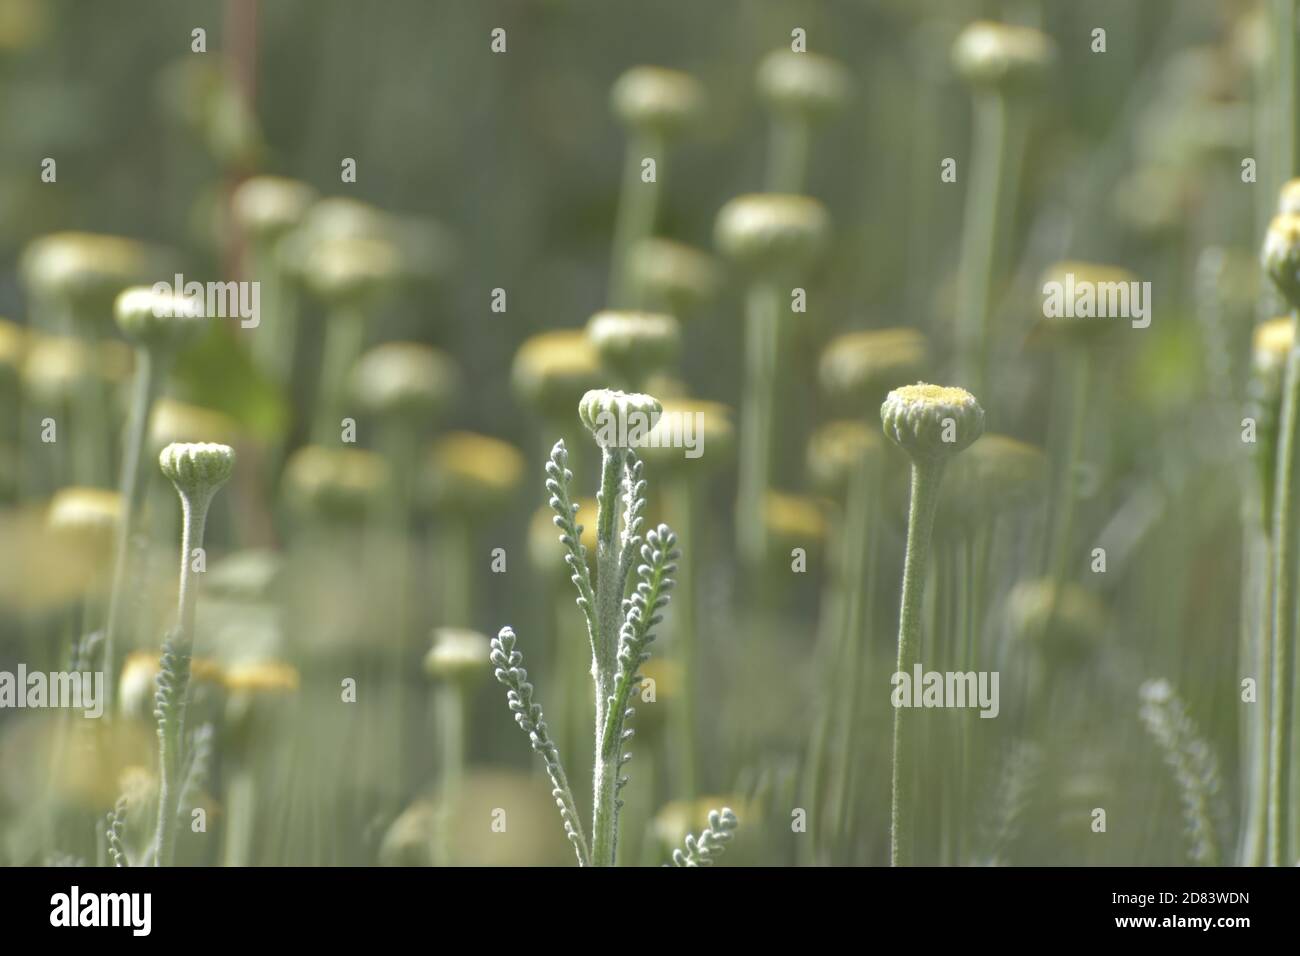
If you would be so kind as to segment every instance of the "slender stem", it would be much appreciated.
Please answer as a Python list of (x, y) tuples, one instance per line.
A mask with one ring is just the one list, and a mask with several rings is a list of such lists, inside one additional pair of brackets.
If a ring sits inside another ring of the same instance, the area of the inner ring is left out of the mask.
[(1008, 224), (1000, 221), (1005, 202), (1001, 193), (1007, 186), (1005, 174), (1011, 119), (1007, 102), (1001, 94), (977, 94), (975, 99), (973, 159), (961, 239), (958, 336), (962, 384), (981, 396), (986, 394), (992, 292), (998, 266), (999, 249)]
[(124, 452), (122, 460), (119, 487), (123, 506), (116, 544), (116, 553), (104, 641), (104, 669), (106, 674), (105, 711), (112, 719), (116, 669), (116, 638), (120, 627), (127, 587), (131, 578), (136, 519), (144, 498), (143, 461), (149, 413), (158, 392), (164, 373), (163, 362), (149, 349), (141, 347), (136, 350), (137, 363), (129, 411)]
[(1272, 194), (1276, 194), (1276, 188), (1299, 171), (1296, 164), (1300, 159), (1300, 123), (1296, 122), (1300, 104), (1300, 57), (1297, 50), (1300, 40), (1297, 32), (1300, 25), (1297, 0), (1274, 0), (1273, 9), (1277, 84), (1275, 107), (1277, 165), (1280, 175)]
[(594, 866), (611, 866), (615, 863), (617, 766), (618, 749), (606, 747), (603, 737), (610, 697), (615, 691), (617, 643), (621, 622), (624, 579), (620, 565), (621, 548), (619, 538), (618, 505), (626, 452), (617, 448), (603, 448), (602, 453), (601, 487), (598, 496), (596, 608), (598, 630), (593, 672), (595, 683), (596, 722), (593, 785), (593, 834), (591, 859)]
[(460, 515), (448, 515), (435, 530), (435, 564), (433, 570), (442, 585), (440, 618), (443, 624), (450, 626), (469, 626), (472, 622), (473, 594), (473, 569), (476, 559), (473, 550), (473, 536), (470, 522)]
[(777, 358), (779, 343), (780, 296), (774, 284), (761, 280), (750, 287), (746, 303), (745, 372), (743, 389), (736, 513), (737, 548), (743, 564), (752, 571), (759, 571), (764, 556), (766, 535), (764, 504), (769, 485)]
[[(1267, 861), (1272, 866), (1281, 865), (1287, 849), (1288, 825), (1289, 754), (1292, 702), (1288, 693), (1297, 628), (1296, 602), (1297, 549), (1300, 536), (1300, 516), (1295, 509), (1296, 497), (1300, 492), (1300, 471), (1295, 460), (1300, 449), (1297, 433), (1300, 429), (1300, 345), (1289, 352), (1284, 378), (1278, 444), (1277, 472), (1273, 500), (1273, 528), (1272, 681), (1270, 691), (1269, 778)], [(1293, 314), (1293, 321), (1300, 330), (1300, 310)]]
[(1057, 493), (1050, 505), (1056, 513), (1057, 519), (1053, 532), (1048, 568), (1048, 574), (1053, 586), (1048, 613), (1044, 620), (1044, 629), (1049, 630), (1052, 626), (1067, 577), (1067, 571), (1077, 509), (1077, 471), (1082, 458), (1083, 441), (1087, 420), (1091, 383), (1091, 353), (1085, 347), (1074, 353), (1072, 387), (1064, 459), (1058, 479)]
[(767, 192), (799, 194), (805, 191), (811, 137), (808, 123), (805, 117), (778, 115), (773, 117), (770, 136), (770, 150), (767, 183)]
[(1271, 605), (1271, 557), (1266, 539), (1259, 529), (1258, 514), (1249, 514), (1243, 524), (1243, 578), (1242, 651), (1244, 673), (1254, 675), (1259, 689), (1255, 702), (1248, 710), (1244, 743), (1248, 757), (1244, 799), (1245, 815), (1241, 847), (1241, 864), (1260, 867), (1265, 861), (1268, 824), (1270, 707), (1272, 693), (1271, 678), (1272, 637), (1269, 616)]
[(441, 758), (439, 824), (439, 862), (443, 865), (452, 865), (450, 824), (463, 782), (465, 759), (465, 715), (466, 699), (463, 686), (456, 680), (446, 682), (438, 688), (435, 697), (436, 717), (441, 744), (440, 753)]
[(317, 390), (317, 412), (312, 435), (313, 443), (334, 447), (339, 439), (341, 412), (348, 376), (363, 347), (365, 327), (362, 315), (346, 310), (338, 310), (329, 315), (325, 324), (325, 339), (320, 378)]
[[(913, 463), (907, 541), (899, 618), (897, 672), (911, 679), (919, 655), (921, 608), (933, 526), (944, 465), (942, 461), (918, 462)], [(913, 857), (914, 776), (915, 772), (911, 725), (905, 715), (908, 707), (897, 707), (894, 714), (891, 819), (891, 866), (911, 865)]]
[(175, 676), (176, 703), (164, 713), (159, 730), (160, 771), (158, 816), (155, 843), (155, 866), (170, 866), (173, 858), (180, 794), (178, 777), (188, 689), (189, 660), (193, 652), (197, 593), (197, 579), (193, 564), (193, 550), (202, 547), (207, 515), (212, 495), (210, 491), (206, 493), (181, 496), (183, 522), (178, 607), (178, 631), (173, 651), (180, 664), (180, 673)]
[[(614, 234), (609, 285), (609, 303), (612, 308), (626, 307), (632, 304), (629, 299), (631, 291), (627, 270), (627, 256), (637, 242), (652, 235), (655, 226), (660, 199), (660, 182), (664, 172), (665, 154), (662, 138), (648, 131), (636, 131), (629, 139)], [(648, 182), (642, 181), (642, 162), (648, 158), (654, 159), (656, 164), (654, 180)]]

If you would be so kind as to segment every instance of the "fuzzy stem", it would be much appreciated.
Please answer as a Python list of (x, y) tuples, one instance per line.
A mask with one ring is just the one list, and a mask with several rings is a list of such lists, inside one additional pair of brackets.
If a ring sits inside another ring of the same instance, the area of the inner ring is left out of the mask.
[(149, 349), (141, 347), (136, 350), (137, 364), (133, 385), (119, 485), (122, 504), (122, 515), (117, 537), (114, 570), (105, 632), (103, 665), (106, 674), (105, 711), (112, 719), (116, 669), (116, 642), (132, 568), (133, 541), (137, 516), (143, 502), (146, 485), (143, 479), (143, 461), (149, 413), (165, 373), (163, 360)]
[(775, 116), (771, 124), (769, 165), (767, 179), (767, 192), (799, 194), (805, 190), (811, 138), (808, 122), (804, 117)]
[[(612, 308), (628, 307), (630, 291), (627, 270), (627, 256), (637, 242), (650, 236), (654, 230), (660, 199), (660, 181), (664, 171), (665, 160), (662, 137), (646, 131), (637, 131), (630, 137), (627, 150), (614, 234), (609, 285), (609, 301)], [(642, 161), (647, 158), (653, 158), (656, 164), (654, 181), (642, 182)]]
[[(906, 675), (910, 681), (919, 654), (921, 606), (932, 533), (944, 465), (942, 461), (915, 461), (912, 467), (908, 531), (899, 619), (897, 673)], [(911, 865), (913, 854), (914, 778), (915, 770), (910, 728), (904, 715), (907, 707), (896, 707), (894, 717), (891, 798), (891, 866)]]
[[(1296, 497), (1300, 492), (1300, 471), (1295, 460), (1300, 449), (1297, 433), (1300, 429), (1300, 347), (1293, 346), (1288, 356), (1284, 380), (1279, 432), (1277, 471), (1273, 501), (1273, 522), (1272, 667), (1270, 695), (1269, 776), (1267, 862), (1273, 866), (1281, 865), (1287, 851), (1289, 768), (1292, 702), (1288, 692), (1297, 627), (1296, 604), (1297, 546), (1300, 535), (1300, 516), (1295, 509)], [(1300, 311), (1293, 312), (1293, 323), (1300, 329)]]
[(212, 491), (182, 496), (182, 532), (180, 578), (178, 598), (178, 632), (174, 655), (183, 662), (181, 678), (177, 681), (175, 705), (165, 711), (159, 730), (159, 798), (154, 860), (155, 866), (171, 866), (173, 857), (180, 796), (178, 774), (184, 730), (185, 710), (188, 692), (188, 660), (192, 657), (197, 594), (197, 573), (193, 568), (192, 550), (202, 547), (207, 515), (212, 496)]
[(1053, 586), (1048, 613), (1044, 620), (1044, 629), (1049, 630), (1052, 626), (1066, 578), (1077, 508), (1076, 472), (1082, 459), (1083, 440), (1088, 417), (1091, 382), (1091, 353), (1084, 348), (1075, 353), (1068, 429), (1066, 437), (1065, 458), (1059, 475), (1056, 496), (1050, 504), (1057, 514), (1057, 521), (1052, 533), (1052, 543), (1048, 566), (1048, 574)]
[(766, 528), (764, 518), (764, 508), (771, 468), (775, 381), (779, 340), (779, 294), (774, 284), (761, 280), (750, 287), (746, 304), (745, 369), (740, 441), (736, 517), (737, 548), (742, 562), (751, 572), (760, 570), (765, 550)]
[(616, 792), (618, 773), (618, 752), (603, 746), (603, 735), (610, 699), (615, 689), (617, 641), (621, 623), (624, 576), (620, 567), (621, 549), (619, 538), (618, 506), (626, 451), (608, 446), (602, 450), (601, 486), (598, 496), (596, 609), (597, 627), (596, 653), (593, 663), (596, 711), (593, 786), (593, 831), (591, 861), (594, 866), (612, 866), (615, 861)]

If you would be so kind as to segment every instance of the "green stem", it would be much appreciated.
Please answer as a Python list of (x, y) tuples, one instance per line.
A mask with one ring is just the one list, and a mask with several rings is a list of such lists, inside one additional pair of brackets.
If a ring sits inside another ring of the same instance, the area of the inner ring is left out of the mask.
[[(897, 672), (911, 681), (919, 653), (921, 608), (930, 546), (944, 465), (943, 461), (913, 462), (907, 541), (899, 618)], [(911, 725), (905, 716), (908, 707), (897, 707), (894, 716), (892, 781), (891, 787), (891, 866), (911, 865), (913, 857), (913, 837), (915, 756), (911, 747)]]
[[(631, 136), (628, 145), (614, 234), (609, 285), (609, 303), (612, 308), (629, 307), (631, 291), (627, 267), (628, 254), (637, 242), (652, 235), (657, 217), (660, 198), (660, 183), (664, 170), (665, 158), (662, 138), (647, 131), (637, 131)], [(647, 158), (654, 158), (656, 165), (654, 181), (642, 182), (642, 162)]]
[[(1273, 501), (1273, 546), (1272, 667), (1270, 695), (1269, 778), (1267, 862), (1274, 867), (1281, 864), (1287, 852), (1289, 806), (1288, 801), (1292, 701), (1288, 692), (1297, 630), (1296, 603), (1297, 548), (1300, 535), (1300, 516), (1294, 507), (1300, 490), (1300, 471), (1295, 460), (1300, 447), (1297, 434), (1300, 430), (1300, 346), (1294, 346), (1289, 354), (1285, 371), (1280, 422), (1277, 471)], [(1293, 314), (1293, 322), (1300, 330), (1300, 310)]]
[(752, 572), (760, 571), (765, 552), (766, 536), (764, 506), (769, 484), (772, 454), (772, 426), (774, 410), (776, 369), (779, 344), (780, 295), (773, 283), (762, 281), (751, 285), (746, 303), (745, 364), (741, 419), (736, 516), (737, 549), (743, 565)]
[(962, 384), (981, 396), (986, 394), (992, 299), (1000, 248), (1008, 223), (1002, 221), (1002, 210), (1007, 206), (1002, 193), (1008, 186), (1006, 174), (1011, 133), (1011, 117), (1006, 99), (1000, 94), (976, 94), (974, 105), (974, 133), (973, 156), (961, 239), (958, 337)]
[(445, 626), (470, 626), (472, 622), (473, 594), (473, 568), (475, 557), (472, 548), (473, 537), (470, 523), (462, 516), (449, 514), (434, 532), (436, 543), (434, 572), (442, 585), (440, 618)]
[(188, 690), (188, 661), (193, 653), (197, 592), (197, 573), (193, 567), (193, 550), (202, 547), (206, 521), (212, 492), (182, 496), (182, 533), (178, 613), (178, 633), (173, 652), (183, 664), (175, 686), (176, 702), (163, 717), (159, 730), (160, 773), (158, 815), (155, 842), (155, 866), (171, 866), (173, 857), (180, 798), (178, 773)]
[(1091, 376), (1091, 353), (1085, 348), (1074, 352), (1072, 386), (1064, 461), (1059, 475), (1055, 499), (1049, 503), (1058, 518), (1053, 531), (1051, 549), (1048, 564), (1048, 574), (1053, 586), (1048, 613), (1044, 620), (1044, 630), (1052, 628), (1062, 592), (1068, 577), (1067, 571), (1077, 509), (1077, 471), (1082, 459), (1083, 442), (1090, 403)]
[(441, 865), (452, 865), (450, 823), (462, 786), (465, 762), (465, 714), (466, 700), (463, 686), (454, 680), (438, 687), (435, 699), (436, 716), (441, 744), (441, 768), (440, 781), (441, 797), (439, 811), (439, 849), (438, 858)]
[(336, 446), (339, 440), (341, 416), (347, 384), (347, 379), (363, 347), (365, 328), (363, 316), (352, 311), (336, 310), (329, 315), (325, 324), (325, 339), (320, 378), (317, 390), (317, 414), (313, 428), (312, 439), (314, 443), (330, 447)]
[(770, 138), (770, 158), (767, 180), (767, 191), (773, 193), (801, 194), (805, 191), (811, 138), (807, 120), (802, 117), (777, 115), (773, 117)]
[(120, 627), (127, 587), (131, 577), (136, 518), (145, 496), (143, 461), (149, 414), (165, 373), (163, 361), (149, 349), (141, 347), (136, 350), (137, 366), (135, 371), (119, 485), (122, 504), (122, 513), (116, 543), (116, 553), (104, 641), (104, 669), (106, 674), (105, 711), (112, 719), (116, 669), (116, 638)]
[(621, 625), (624, 578), (620, 567), (621, 547), (619, 536), (618, 508), (626, 451), (616, 448), (603, 448), (602, 453), (601, 485), (598, 495), (596, 609), (598, 635), (594, 662), (596, 721), (593, 784), (593, 833), (591, 859), (594, 866), (611, 866), (615, 864), (616, 826), (616, 795), (618, 772), (618, 748), (607, 748), (603, 739), (610, 697), (614, 694), (617, 664), (617, 641)]

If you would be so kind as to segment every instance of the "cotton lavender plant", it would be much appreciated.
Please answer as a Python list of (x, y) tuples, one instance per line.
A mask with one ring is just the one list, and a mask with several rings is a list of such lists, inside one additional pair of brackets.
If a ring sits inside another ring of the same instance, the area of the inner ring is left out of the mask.
[[(545, 763), (565, 832), (580, 866), (613, 866), (617, 861), (620, 794), (629, 779), (622, 771), (632, 755), (625, 749), (633, 736), (631, 696), (643, 679), (638, 669), (646, 662), (673, 585), (680, 554), (675, 533), (663, 523), (641, 535), (646, 505), (644, 467), (634, 448), (654, 426), (663, 409), (659, 401), (648, 395), (600, 389), (586, 392), (579, 405), (579, 418), (601, 448), (601, 473), (597, 503), (596, 568), (593, 576), (570, 488), (573, 477), (564, 441), (556, 442), (546, 467), (549, 502), (588, 631), (595, 688), (593, 823), (589, 838), (584, 832), (569, 781), (524, 666), (515, 631), (505, 626), (491, 642), (491, 658), (496, 679), (507, 688), (507, 700), (515, 719)], [(708, 827), (699, 837), (687, 836), (685, 849), (674, 852), (675, 866), (710, 866), (732, 838), (738, 822), (730, 808), (710, 813)], [(628, 594), (629, 577), (635, 574), (635, 584)]]

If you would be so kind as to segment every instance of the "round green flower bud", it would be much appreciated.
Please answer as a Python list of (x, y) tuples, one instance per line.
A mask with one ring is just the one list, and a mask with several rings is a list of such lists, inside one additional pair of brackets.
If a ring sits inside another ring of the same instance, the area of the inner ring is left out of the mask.
[(180, 494), (184, 496), (200, 496), (212, 494), (227, 481), (232, 473), (235, 460), (235, 452), (230, 446), (216, 443), (171, 443), (160, 453), (159, 462), (163, 474), (172, 481)]
[(873, 456), (879, 456), (882, 451), (882, 438), (862, 420), (837, 420), (825, 424), (816, 429), (810, 439), (807, 451), (807, 464), (809, 473), (815, 487), (823, 493), (837, 496), (843, 493), (855, 472)]
[(74, 337), (29, 334), (22, 369), (22, 384), (33, 396), (52, 401), (66, 401), (75, 395), (86, 377), (96, 377), (106, 384), (114, 385), (122, 383), (131, 372), (133, 362), (130, 348), (119, 341), (104, 341), (96, 345)]
[(432, 646), (424, 658), (425, 673), (434, 679), (455, 682), (468, 682), (480, 677), (489, 671), (490, 640), (479, 632), (467, 629), (442, 627), (434, 630)]
[(233, 217), (243, 231), (260, 239), (273, 239), (283, 234), (300, 222), (317, 197), (316, 191), (304, 182), (276, 176), (261, 175), (247, 178), (235, 190), (231, 199)]
[(295, 451), (286, 462), (283, 479), (287, 501), (299, 512), (328, 518), (347, 520), (363, 517), (388, 482), (388, 465), (382, 457), (368, 450), (353, 448), (330, 448), (319, 446), (305, 446)]
[[(1100, 315), (1108, 295), (1105, 290), (1116, 287), (1129, 288), (1137, 280), (1134, 274), (1120, 267), (1081, 261), (1066, 260), (1054, 263), (1046, 269), (1039, 282), (1044, 297), (1044, 314), (1040, 325), (1049, 335), (1062, 341), (1078, 345), (1095, 344), (1111, 332), (1125, 326), (1120, 317)], [(1059, 296), (1059, 315), (1047, 315), (1046, 302)], [(1092, 294), (1095, 299), (1090, 308), (1080, 294)]]
[(837, 61), (817, 54), (779, 49), (764, 57), (757, 71), (757, 88), (760, 96), (774, 112), (821, 120), (841, 110), (848, 104), (853, 84), (848, 70)]
[(114, 308), (117, 325), (128, 339), (148, 349), (174, 350), (193, 338), (201, 327), (201, 321), (204, 317), (204, 305), (201, 300), (169, 292), (160, 292), (148, 287), (132, 287), (118, 294)]
[(735, 448), (735, 428), (730, 407), (718, 403), (690, 398), (675, 397), (662, 399), (662, 414), (642, 444), (637, 447), (637, 454), (659, 473), (666, 471), (699, 472), (701, 468), (711, 469), (732, 458)]
[(92, 320), (108, 315), (114, 298), (122, 289), (146, 280), (153, 264), (154, 253), (141, 243), (120, 237), (74, 232), (46, 235), (29, 243), (22, 255), (20, 269), (27, 287), (35, 296), (66, 304), (76, 317)]
[(918, 383), (892, 390), (881, 407), (881, 420), (885, 433), (918, 463), (944, 460), (971, 445), (983, 431), (984, 411), (973, 395), (961, 388)]
[(586, 328), (587, 336), (605, 366), (618, 375), (638, 382), (647, 373), (661, 369), (675, 362), (681, 348), (680, 324), (673, 316), (660, 313), (606, 310), (595, 314), (589, 321)]
[(818, 368), (818, 377), (822, 390), (837, 407), (853, 411), (876, 407), (892, 389), (917, 380), (926, 371), (928, 364), (928, 347), (924, 335), (915, 329), (898, 327), (852, 332), (839, 336), (830, 342), (823, 353)]
[(402, 255), (394, 244), (383, 238), (340, 238), (326, 240), (313, 245), (300, 264), (308, 288), (321, 300), (335, 307), (360, 310), (371, 306), (393, 288), (401, 275)]
[(452, 403), (459, 385), (459, 374), (452, 359), (434, 347), (414, 342), (391, 342), (374, 347), (361, 356), (352, 372), (351, 391), (366, 412), (382, 416), (391, 416), (422, 420), (439, 415)]
[(658, 421), (662, 412), (662, 405), (657, 399), (649, 395), (606, 389), (594, 389), (585, 393), (579, 404), (579, 416), (581, 421), (602, 448), (631, 448), (640, 445)]
[(1300, 306), (1300, 215), (1283, 213), (1274, 217), (1269, 224), (1263, 246), (1261, 260), (1264, 269), (1288, 303), (1294, 306)]
[(771, 272), (786, 274), (804, 269), (819, 255), (828, 240), (830, 229), (829, 217), (822, 203), (809, 197), (783, 194), (750, 194), (733, 198), (722, 207), (715, 222), (715, 241), (720, 250), (743, 267), (759, 274)]
[(669, 137), (682, 132), (698, 122), (703, 114), (704, 94), (701, 86), (693, 77), (683, 72), (652, 66), (638, 66), (628, 70), (617, 79), (611, 90), (611, 103), (614, 114), (625, 127), (642, 130)]
[(51, 533), (61, 537), (89, 555), (106, 557), (110, 552), (121, 516), (122, 505), (119, 493), (103, 489), (87, 487), (71, 487), (58, 490), (51, 499), (46, 514), (46, 527)]
[(511, 444), (488, 436), (465, 432), (449, 432), (439, 437), (430, 451), (425, 481), (426, 498), (436, 511), (453, 512), (477, 518), (488, 516), (509, 505), (521, 483), (526, 467), (523, 455)]
[(512, 387), (519, 401), (553, 418), (568, 418), (574, 406), (588, 390), (599, 386), (604, 378), (599, 358), (583, 330), (561, 330), (537, 334), (526, 340), (516, 353), (511, 372)]
[(1007, 92), (1032, 88), (1051, 67), (1055, 59), (1055, 48), (1049, 37), (1034, 28), (977, 20), (965, 28), (954, 43), (953, 62), (958, 73), (973, 87), (991, 89)]
[(680, 319), (685, 319), (716, 297), (720, 284), (718, 268), (710, 255), (687, 244), (663, 238), (647, 238), (636, 243), (628, 254), (628, 271), (630, 280), (646, 303), (653, 308), (665, 310)]

